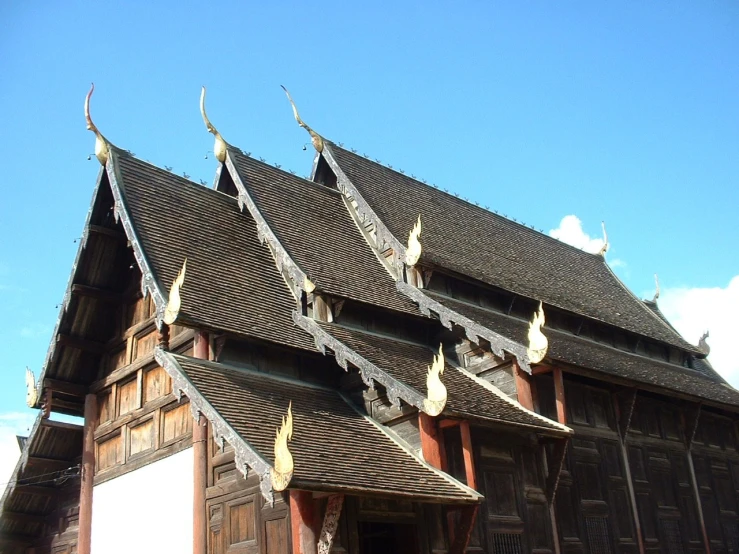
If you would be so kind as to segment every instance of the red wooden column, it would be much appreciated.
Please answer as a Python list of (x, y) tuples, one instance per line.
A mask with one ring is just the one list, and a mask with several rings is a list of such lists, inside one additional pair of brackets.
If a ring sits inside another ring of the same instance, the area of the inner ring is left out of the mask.
[[(466, 506), (461, 509), (460, 519), (458, 527), (452, 539), (452, 546), (450, 550), (450, 554), (464, 554), (469, 541), (479, 507), (476, 503), (476, 505)], [(477, 491), (475, 468), (469, 421), (465, 420), (459, 424), (463, 453), (463, 457), (467, 486)]]
[(79, 513), (78, 554), (91, 554), (91, 537), (93, 490), (93, 484), (95, 464), (95, 451), (94, 432), (97, 419), (97, 395), (88, 393), (85, 398), (84, 413), (83, 448), (81, 470), (81, 479)]
[(442, 458), (441, 453), (442, 449), (441, 440), (441, 433), (434, 418), (419, 410), (419, 429), (421, 441), (421, 447), (424, 459), (429, 464), (438, 469), (442, 470)]
[(514, 360), (513, 365), (514, 375), (516, 386), (518, 402), (527, 409), (534, 411), (533, 395), (532, 391), (531, 376), (521, 369), (518, 363)]
[[(202, 416), (194, 422), (192, 435), (194, 463), (193, 484), (193, 554), (207, 554), (207, 528), (206, 505), (208, 439), (208, 421)], [(210, 359), (209, 339), (208, 334), (203, 331), (196, 333), (193, 350), (193, 357), (206, 360)]]
[(559, 423), (566, 425), (566, 411), (565, 396), (563, 380), (563, 373), (560, 367), (555, 367), (552, 372), (554, 383), (557, 414), (557, 419)]
[(292, 550), (293, 554), (316, 554), (317, 550), (316, 525), (317, 520), (315, 508), (312, 496), (310, 492), (293, 489), (289, 491), (289, 498), (292, 540)]

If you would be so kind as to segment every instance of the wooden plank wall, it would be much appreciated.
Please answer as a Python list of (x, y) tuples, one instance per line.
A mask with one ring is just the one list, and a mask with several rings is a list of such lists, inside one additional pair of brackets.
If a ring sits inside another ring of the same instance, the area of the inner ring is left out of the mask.
[[(95, 429), (95, 485), (175, 453), (190, 446), (193, 422), (187, 398), (178, 401), (172, 391), (171, 378), (154, 362), (153, 351), (157, 341), (157, 332), (154, 321), (154, 306), (151, 299), (138, 296), (126, 303), (120, 311), (117, 337), (110, 341), (99, 372), (100, 378), (90, 389), (98, 395), (98, 419)], [(191, 332), (174, 325), (170, 330), (170, 344), (178, 344), (180, 351), (191, 352)]]

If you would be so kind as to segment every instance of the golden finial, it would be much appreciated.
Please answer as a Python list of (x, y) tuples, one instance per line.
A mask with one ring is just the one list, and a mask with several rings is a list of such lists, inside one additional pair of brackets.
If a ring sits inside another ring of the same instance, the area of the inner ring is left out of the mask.
[(655, 287), (656, 285), (655, 293), (652, 301), (656, 303), (660, 295), (660, 286), (658, 276), (655, 272), (654, 276), (655, 280)]
[(106, 165), (109, 155), (109, 146), (108, 142), (99, 131), (91, 119), (89, 107), (91, 97), (94, 91), (94, 83), (92, 83), (91, 88), (86, 97), (85, 102), (85, 114), (87, 125), (87, 129), (92, 131), (96, 134), (95, 153), (96, 157), (102, 165)]
[(529, 326), (528, 335), (529, 345), (527, 351), (530, 363), (538, 363), (542, 361), (546, 355), (548, 348), (548, 338), (542, 333), (541, 329), (545, 322), (545, 318), (542, 301), (540, 302), (538, 310), (534, 314), (533, 318)]
[(420, 214), (416, 223), (409, 234), (408, 243), (406, 251), (406, 264), (409, 266), (414, 266), (418, 261), (422, 252), (422, 247), (419, 239), (422, 229)]
[(181, 270), (173, 282), (169, 294), (169, 299), (164, 313), (163, 322), (168, 325), (173, 324), (179, 314), (181, 306), (181, 295), (180, 290), (184, 282), (187, 260), (186, 257)]
[(29, 408), (34, 408), (38, 401), (38, 390), (34, 375), (32, 371), (26, 366), (26, 382), (27, 390), (26, 403)]
[(603, 244), (598, 253), (599, 255), (604, 256), (605, 254), (608, 250), (610, 245), (609, 246), (608, 238), (604, 221), (602, 221), (603, 243)]
[(308, 294), (312, 293), (315, 289), (315, 284), (306, 276), (304, 276), (303, 288), (306, 293)]
[(307, 130), (311, 137), (312, 144), (318, 153), (322, 152), (324, 147), (323, 138), (314, 131), (313, 129), (303, 122), (299, 115), (297, 108), (289, 92), (285, 86), (281, 85), (282, 89), (284, 90), (291, 105), (295, 119), (299, 126)]
[(205, 109), (206, 88), (204, 85), (201, 90), (200, 103), (200, 111), (207, 130), (215, 136), (214, 153), (217, 160), (223, 163), (226, 160), (227, 144), (221, 135), (208, 119)]
[(423, 401), (424, 411), (431, 416), (438, 416), (443, 410), (447, 400), (447, 390), (440, 378), (444, 371), (445, 359), (443, 351), (443, 345), (440, 344), (438, 355), (435, 355), (432, 364), (428, 369), (426, 382), (427, 386), (427, 398)]
[(275, 461), (274, 466), (270, 471), (272, 486), (275, 491), (282, 491), (286, 489), (292, 477), (294, 469), (294, 463), (292, 455), (288, 448), (287, 442), (292, 439), (293, 427), (293, 420), (290, 401), (287, 413), (287, 417), (283, 416), (281, 428), (276, 431), (276, 436), (274, 446)]

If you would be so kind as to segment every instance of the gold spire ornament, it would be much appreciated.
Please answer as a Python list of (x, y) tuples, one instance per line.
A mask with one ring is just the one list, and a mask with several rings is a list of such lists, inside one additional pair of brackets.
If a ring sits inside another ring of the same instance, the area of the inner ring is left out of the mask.
[(34, 375), (32, 371), (26, 366), (26, 375), (25, 375), (27, 391), (26, 401), (28, 408), (34, 408), (38, 401), (38, 390)]
[(173, 324), (178, 316), (181, 308), (181, 293), (180, 291), (183, 285), (186, 271), (187, 258), (185, 258), (181, 270), (173, 282), (169, 294), (169, 299), (164, 313), (163, 322), (168, 325)]
[(426, 382), (427, 386), (427, 397), (423, 402), (424, 411), (429, 415), (433, 417), (438, 416), (444, 409), (447, 399), (447, 390), (440, 378), (444, 371), (445, 359), (443, 351), (443, 345), (440, 344), (438, 355), (435, 355), (432, 364), (428, 369)]
[(109, 156), (109, 143), (99, 131), (91, 119), (89, 107), (91, 97), (94, 91), (94, 83), (92, 83), (91, 88), (86, 96), (85, 103), (85, 114), (87, 125), (87, 129), (94, 132), (96, 136), (95, 149), (95, 156), (103, 166), (106, 164)]
[(213, 150), (216, 159), (222, 163), (226, 161), (227, 144), (223, 137), (211, 123), (208, 118), (205, 109), (206, 88), (204, 85), (201, 90), (200, 103), (200, 109), (203, 120), (207, 129), (215, 138), (215, 142)]
[(609, 241), (608, 243), (608, 238), (604, 221), (602, 221), (603, 243), (603, 244), (598, 253), (599, 255), (604, 256), (605, 254), (608, 250), (610, 246)]
[(303, 287), (304, 291), (308, 294), (311, 294), (315, 289), (315, 284), (306, 276), (304, 276)]
[(410, 230), (406, 252), (405, 262), (409, 266), (414, 266), (420, 258), (422, 251), (422, 247), (419, 239), (422, 229), (421, 218), (420, 214), (416, 223), (411, 231)]
[(285, 92), (293, 110), (294, 117), (299, 126), (307, 130), (311, 137), (311, 141), (315, 149), (319, 153), (323, 151), (324, 145), (323, 138), (304, 122), (300, 117), (296, 106), (288, 90), (285, 86), (281, 85), (281, 87)]
[(279, 492), (286, 489), (293, 475), (294, 469), (294, 463), (292, 455), (288, 448), (288, 441), (292, 439), (293, 427), (293, 419), (290, 402), (288, 408), (286, 417), (283, 415), (281, 428), (276, 431), (276, 436), (274, 446), (274, 451), (275, 459), (274, 466), (270, 471), (271, 482), (274, 490)]
[(529, 343), (527, 351), (530, 363), (538, 363), (542, 361), (546, 355), (548, 348), (548, 340), (541, 330), (545, 322), (545, 318), (542, 301), (540, 302), (538, 310), (534, 314), (533, 318), (529, 325), (528, 336)]

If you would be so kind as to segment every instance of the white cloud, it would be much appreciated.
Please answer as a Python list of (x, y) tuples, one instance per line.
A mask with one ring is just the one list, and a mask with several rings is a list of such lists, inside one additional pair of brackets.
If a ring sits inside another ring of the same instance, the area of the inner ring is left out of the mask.
[[(558, 228), (549, 231), (549, 235), (552, 237), (590, 253), (598, 253), (601, 249), (603, 245), (603, 238), (593, 238), (584, 232), (581, 221), (576, 215), (566, 215), (561, 221)], [(621, 264), (624, 263), (620, 260), (616, 260)]]
[(21, 452), (18, 446), (16, 435), (27, 436), (35, 420), (35, 413), (31, 412), (27, 413), (13, 412), (7, 413), (0, 413), (0, 485), (0, 496), (4, 492), (6, 483), (10, 480), (11, 476)]
[(690, 342), (696, 344), (703, 333), (708, 330), (710, 335), (707, 341), (711, 348), (711, 352), (708, 358), (714, 368), (735, 387), (739, 387), (739, 360), (736, 355), (735, 343), (739, 335), (739, 275), (733, 277), (726, 287), (699, 288), (682, 287), (663, 289), (659, 301), (660, 308), (677, 330)]

